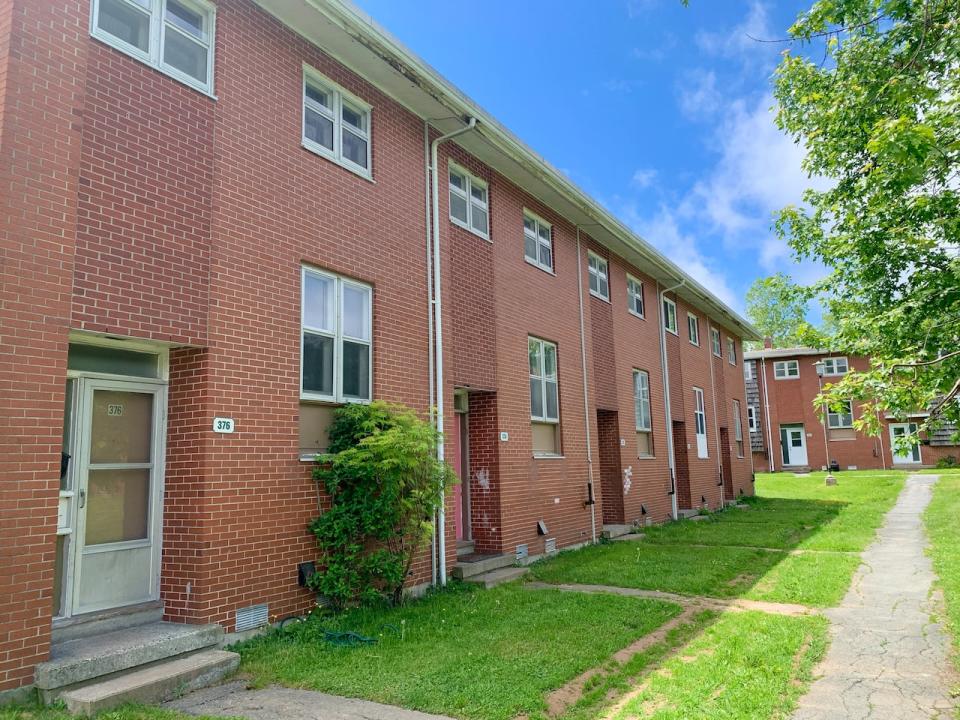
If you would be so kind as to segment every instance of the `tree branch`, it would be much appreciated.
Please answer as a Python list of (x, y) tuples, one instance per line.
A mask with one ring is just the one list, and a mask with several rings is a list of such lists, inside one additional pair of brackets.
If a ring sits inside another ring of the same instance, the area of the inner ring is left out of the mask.
[(947, 354), (933, 360), (914, 363), (902, 363), (894, 364), (891, 369), (893, 370), (902, 369), (913, 369), (937, 364), (954, 357), (960, 356), (960, 350), (958, 350)]

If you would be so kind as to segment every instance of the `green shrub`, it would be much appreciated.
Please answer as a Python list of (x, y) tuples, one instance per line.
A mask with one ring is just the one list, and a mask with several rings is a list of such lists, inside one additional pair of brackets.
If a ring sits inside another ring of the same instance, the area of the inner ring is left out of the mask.
[(446, 485), (456, 477), (451, 469), (436, 459), (438, 435), (432, 425), (405, 406), (376, 401), (368, 405), (352, 404), (337, 409), (330, 431), (328, 452), (319, 456), (313, 477), (324, 486), (332, 507), (309, 524), (317, 539), (321, 555), (321, 570), (311, 578), (310, 585), (328, 598), (338, 610), (351, 603), (399, 602), (414, 557), (431, 535), (434, 517)]
[(935, 465), (936, 469), (946, 469), (953, 468), (958, 466), (958, 461), (956, 457), (951, 455), (940, 458)]

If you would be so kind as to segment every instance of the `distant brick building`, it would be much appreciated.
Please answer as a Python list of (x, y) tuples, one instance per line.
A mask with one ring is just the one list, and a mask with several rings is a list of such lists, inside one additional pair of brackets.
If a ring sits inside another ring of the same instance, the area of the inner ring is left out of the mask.
[[(908, 453), (897, 452), (893, 439), (899, 435), (916, 432), (918, 423), (925, 413), (919, 412), (907, 418), (882, 417), (884, 431), (876, 438), (854, 430), (853, 421), (862, 411), (861, 404), (851, 401), (848, 408), (839, 412), (830, 411), (821, 419), (814, 401), (820, 389), (851, 371), (869, 369), (869, 360), (861, 357), (849, 357), (810, 348), (767, 348), (745, 353), (744, 367), (748, 408), (748, 421), (755, 469), (762, 472), (806, 468), (822, 469), (835, 462), (841, 469), (872, 469), (932, 467), (940, 458), (952, 455), (960, 460), (960, 448), (952, 442), (953, 426), (942, 427), (930, 437), (922, 436), (920, 444)], [(817, 363), (822, 363), (822, 378), (817, 371)]]
[[(313, 458), (324, 446), (333, 407), (377, 398), (407, 403), (425, 414), (442, 390), (447, 455), (463, 479), (447, 498), (444, 557), (424, 552), (410, 585), (426, 585), (457, 564), (458, 551), (525, 559), (597, 539), (605, 524), (660, 521), (704, 505), (715, 508), (753, 490), (741, 348), (756, 333), (743, 319), (623, 225), (363, 14), (339, 0), (284, 2), (277, 0), (15, 0), (0, 6), (0, 460), (0, 691), (31, 685), (36, 667), (84, 622), (142, 606), (180, 624), (216, 624), (231, 632), (311, 608), (316, 598), (298, 583), (298, 566), (317, 557), (306, 523), (326, 506), (310, 476)], [(436, 172), (428, 173), (431, 141), (463, 130), (439, 146)], [(439, 246), (439, 277), (431, 272), (434, 241)]]

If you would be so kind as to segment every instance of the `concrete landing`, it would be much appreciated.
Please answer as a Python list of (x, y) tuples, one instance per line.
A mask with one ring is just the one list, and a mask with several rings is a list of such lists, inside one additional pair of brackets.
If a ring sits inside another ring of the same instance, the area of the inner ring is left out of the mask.
[(525, 575), (529, 572), (529, 568), (525, 567), (504, 567), (485, 573), (477, 575), (473, 575), (463, 580), (466, 582), (481, 585), (487, 589), (515, 580)]

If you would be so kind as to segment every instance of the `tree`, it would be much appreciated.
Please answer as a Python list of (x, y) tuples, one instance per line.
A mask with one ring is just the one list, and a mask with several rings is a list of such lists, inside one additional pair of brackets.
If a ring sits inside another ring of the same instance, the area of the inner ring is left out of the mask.
[(769, 337), (777, 347), (791, 347), (801, 345), (812, 329), (806, 319), (808, 297), (804, 290), (793, 283), (791, 277), (782, 273), (778, 273), (770, 277), (757, 279), (748, 290), (746, 297), (746, 313), (748, 318), (764, 337)]
[(309, 525), (320, 546), (322, 569), (310, 578), (311, 586), (328, 597), (337, 609), (358, 601), (367, 603), (386, 599), (395, 604), (401, 600), (403, 587), (415, 556), (430, 537), (444, 487), (456, 477), (449, 466), (436, 460), (437, 431), (405, 406), (376, 401), (368, 405), (352, 404), (337, 408), (329, 434), (328, 452), (320, 456), (313, 477), (324, 484), (332, 506)]
[(803, 206), (782, 209), (774, 226), (800, 259), (812, 258), (824, 264), (830, 275), (810, 288), (834, 320), (833, 349), (871, 357), (875, 366), (870, 372), (852, 373), (824, 392), (827, 403), (854, 397), (867, 406), (857, 426), (877, 434), (881, 428), (878, 413), (902, 417), (913, 411), (931, 408), (930, 419), (919, 428), (960, 419), (960, 163), (960, 4), (955, 0), (819, 0), (788, 29), (794, 47), (785, 52), (774, 78), (778, 125), (806, 148), (805, 171), (828, 181), (827, 189), (805, 191)]

